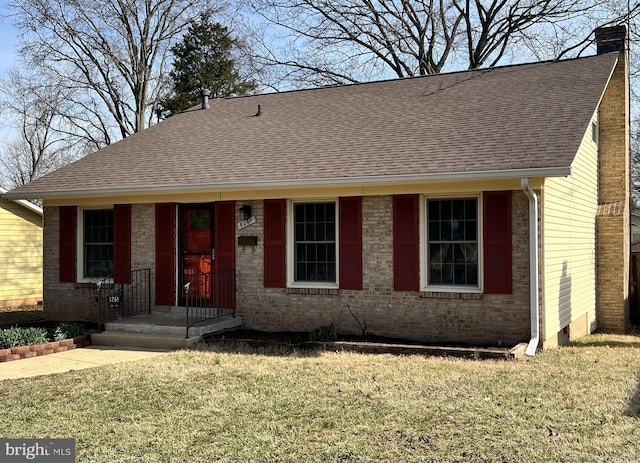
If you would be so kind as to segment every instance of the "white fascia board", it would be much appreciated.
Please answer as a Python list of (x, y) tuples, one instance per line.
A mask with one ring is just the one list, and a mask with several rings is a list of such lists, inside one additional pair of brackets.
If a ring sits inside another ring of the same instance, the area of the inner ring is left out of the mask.
[(0, 188), (0, 197), (10, 200), (24, 207), (41, 216), (43, 216), (43, 212), (42, 208), (30, 202), (23, 199), (13, 199), (4, 193), (7, 193), (7, 190), (1, 187)]
[(264, 181), (211, 183), (179, 185), (151, 185), (139, 187), (128, 187), (95, 189), (32, 191), (28, 195), (17, 193), (9, 193), (2, 195), (8, 199), (29, 198), (36, 197), (41, 199), (50, 198), (62, 198), (108, 196), (129, 194), (184, 193), (199, 191), (257, 190), (262, 189), (360, 185), (377, 185), (458, 181), (503, 179), (527, 177), (532, 178), (557, 177), (566, 177), (571, 175), (572, 167), (555, 167), (553, 168), (541, 168), (485, 171), (419, 174), (371, 176), (353, 177), (344, 177), (313, 179), (299, 179)]

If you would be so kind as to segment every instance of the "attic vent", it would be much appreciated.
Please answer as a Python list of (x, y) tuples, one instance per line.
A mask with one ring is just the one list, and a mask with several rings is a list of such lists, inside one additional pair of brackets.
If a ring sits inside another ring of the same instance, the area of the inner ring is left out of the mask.
[(597, 144), (598, 142), (598, 124), (594, 121), (592, 121), (591, 128), (591, 133), (593, 142)]

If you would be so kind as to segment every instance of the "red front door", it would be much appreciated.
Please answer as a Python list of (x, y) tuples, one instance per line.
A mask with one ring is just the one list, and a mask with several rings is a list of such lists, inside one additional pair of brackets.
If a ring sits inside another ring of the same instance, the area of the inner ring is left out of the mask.
[[(210, 273), (213, 268), (215, 254), (214, 247), (214, 209), (213, 204), (190, 204), (179, 206), (180, 244), (180, 270), (181, 288), (202, 273)], [(194, 282), (190, 292), (191, 296), (206, 299), (211, 298), (211, 284), (209, 278), (201, 278)], [(180, 304), (185, 305), (185, 295), (183, 289), (180, 298)]]

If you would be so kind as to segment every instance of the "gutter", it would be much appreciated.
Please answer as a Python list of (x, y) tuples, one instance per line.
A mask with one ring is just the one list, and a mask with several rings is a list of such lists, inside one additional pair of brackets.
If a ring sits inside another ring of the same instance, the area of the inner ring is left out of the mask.
[(530, 228), (529, 232), (530, 250), (530, 301), (531, 323), (531, 337), (524, 355), (534, 357), (539, 343), (539, 325), (540, 321), (539, 304), (539, 287), (538, 264), (538, 197), (530, 186), (528, 177), (521, 177), (521, 183), (522, 189), (529, 200), (529, 222)]
[(183, 193), (205, 191), (228, 191), (287, 188), (346, 186), (372, 186), (402, 183), (418, 183), (501, 179), (511, 179), (525, 176), (529, 178), (536, 177), (565, 177), (571, 175), (571, 167), (552, 167), (550, 168), (535, 168), (504, 170), (454, 172), (419, 174), (379, 175), (351, 177), (332, 177), (328, 178), (244, 181), (235, 182), (231, 181), (213, 183), (168, 185), (164, 184), (153, 185), (98, 188), (88, 188), (72, 190), (54, 190), (50, 188), (39, 190), (28, 188), (23, 192), (19, 189), (1, 195), (8, 199), (39, 198), (62, 198), (111, 196), (115, 195), (132, 194)]
[(1, 187), (0, 188), (0, 198), (5, 199), (12, 201), (29, 210), (43, 217), (43, 212), (42, 208), (28, 201), (21, 199), (12, 199), (6, 196), (7, 190)]

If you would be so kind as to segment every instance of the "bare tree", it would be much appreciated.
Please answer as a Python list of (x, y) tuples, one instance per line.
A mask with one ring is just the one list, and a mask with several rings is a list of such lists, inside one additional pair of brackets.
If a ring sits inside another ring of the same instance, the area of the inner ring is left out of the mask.
[[(354, 82), (379, 77), (400, 77), (438, 73), (445, 70), (493, 66), (503, 62), (521, 61), (532, 55), (552, 59), (569, 50), (576, 54), (584, 47), (595, 26), (611, 21), (619, 21), (625, 18), (627, 11), (616, 12), (614, 7), (592, 0), (256, 0), (249, 0), (254, 12), (262, 16), (266, 24), (278, 27), (278, 32), (271, 32), (267, 39), (257, 33), (253, 38), (261, 48), (260, 58), (262, 66), (280, 69), (281, 82), (296, 85), (305, 84)], [(639, 12), (637, 4), (631, 14)]]
[(13, 68), (6, 78), (0, 81), (0, 91), (3, 97), (0, 101), (3, 115), (14, 122), (15, 138), (5, 145), (0, 153), (0, 162), (3, 184), (10, 187), (25, 184), (74, 160), (85, 154), (92, 148), (83, 137), (69, 136), (70, 128), (66, 122), (66, 118), (60, 116), (59, 109), (64, 108), (68, 97), (66, 89), (39, 83), (41, 76), (24, 74)]
[(207, 0), (25, 0), (10, 0), (9, 5), (17, 28), (21, 35), (21, 54), (29, 66), (39, 70), (53, 82), (66, 86), (70, 103), (60, 115), (67, 119), (68, 128), (75, 128), (89, 138), (99, 136), (93, 141), (99, 146), (139, 131), (151, 124), (154, 106), (165, 84), (163, 77), (166, 73), (168, 53), (174, 42), (204, 7)]

